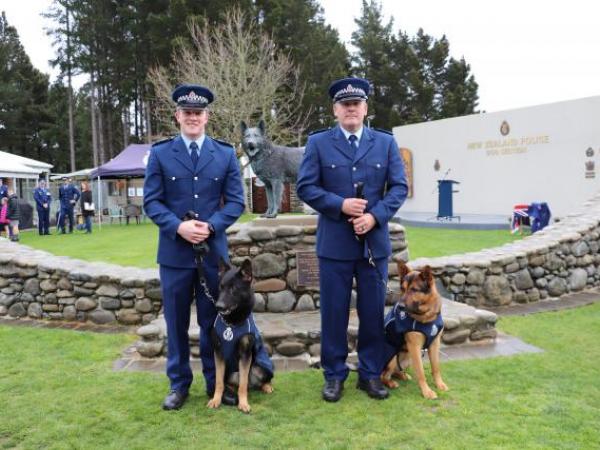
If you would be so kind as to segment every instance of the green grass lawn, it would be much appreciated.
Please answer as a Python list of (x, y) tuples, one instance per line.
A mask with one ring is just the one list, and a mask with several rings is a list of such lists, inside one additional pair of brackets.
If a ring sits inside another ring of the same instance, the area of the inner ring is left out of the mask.
[[(101, 261), (123, 265), (143, 267), (156, 267), (156, 252), (158, 241), (158, 228), (152, 223), (148, 221), (139, 225), (103, 225), (100, 230), (96, 225), (91, 236), (77, 231), (72, 234), (63, 235), (39, 236), (35, 230), (21, 233), (21, 242), (32, 247), (41, 249), (57, 255), (69, 256), (90, 261)], [(458, 230), (406, 227), (407, 238), (409, 245), (410, 258), (445, 256), (495, 247), (522, 238), (518, 235), (511, 235), (508, 230), (477, 231), (473, 230)], [(244, 222), (254, 219), (257, 215), (245, 214), (239, 221)]]
[(336, 449), (406, 448), (415, 449), (541, 449), (558, 448), (591, 449), (600, 447), (600, 387), (598, 383), (598, 362), (600, 358), (600, 303), (574, 310), (500, 319), (500, 328), (544, 349), (544, 353), (444, 363), (442, 370), (450, 390), (435, 401), (423, 400), (414, 382), (403, 383), (385, 402), (372, 400), (354, 388), (356, 373), (351, 373), (342, 400), (334, 405), (320, 400), (321, 373), (315, 370), (277, 374), (274, 381), (275, 392), (270, 396), (258, 393), (251, 393), (252, 414), (244, 415), (229, 407), (207, 410), (203, 382), (193, 383), (190, 399), (181, 411), (165, 412), (159, 408), (168, 388), (165, 374), (112, 372), (111, 364), (135, 338), (131, 336), (29, 328), (0, 325), (0, 448), (171, 449), (271, 448)]

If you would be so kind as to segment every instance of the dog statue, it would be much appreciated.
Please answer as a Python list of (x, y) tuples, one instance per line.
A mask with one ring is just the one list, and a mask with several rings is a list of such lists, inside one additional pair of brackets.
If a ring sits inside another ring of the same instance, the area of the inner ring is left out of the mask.
[(296, 182), (298, 171), (303, 157), (304, 147), (289, 147), (273, 145), (265, 134), (265, 123), (262, 119), (257, 127), (249, 128), (244, 121), (241, 122), (242, 142), (243, 149), (249, 159), (252, 169), (259, 179), (264, 183), (266, 190), (268, 207), (266, 213), (260, 217), (273, 218), (277, 216), (283, 192), (284, 182)]
[(230, 392), (232, 386), (238, 385), (238, 410), (248, 414), (251, 410), (248, 400), (248, 388), (258, 389), (265, 393), (273, 393), (271, 382), (274, 374), (274, 366), (263, 344), (261, 335), (255, 323), (252, 312), (254, 304), (254, 292), (251, 285), (253, 278), (251, 261), (247, 258), (239, 268), (221, 262), (220, 273), (220, 293), (215, 306), (218, 312), (211, 334), (214, 352), (216, 374), (214, 395), (207, 405), (211, 410), (221, 406), (226, 389)]
[(410, 376), (404, 370), (412, 363), (418, 384), (424, 397), (428, 399), (434, 399), (438, 396), (429, 386), (425, 378), (422, 356), (422, 350), (426, 348), (431, 365), (432, 375), (437, 388), (442, 391), (447, 391), (448, 387), (443, 381), (440, 368), (440, 348), (443, 329), (443, 321), (441, 313), (442, 304), (441, 297), (436, 289), (434, 278), (430, 266), (425, 266), (422, 271), (411, 271), (403, 261), (398, 261), (398, 272), (401, 285), (401, 295), (398, 301), (385, 317), (386, 351), (386, 358), (388, 362), (381, 376), (382, 383), (391, 389), (398, 388), (398, 383), (392, 380), (392, 376), (404, 380), (410, 380)]

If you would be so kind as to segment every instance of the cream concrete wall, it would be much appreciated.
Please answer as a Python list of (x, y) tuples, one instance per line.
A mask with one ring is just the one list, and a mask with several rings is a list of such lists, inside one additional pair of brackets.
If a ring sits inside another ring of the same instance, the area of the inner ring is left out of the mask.
[[(600, 96), (500, 112), (479, 114), (393, 128), (394, 135), (399, 146), (411, 149), (413, 156), (414, 196), (407, 200), (401, 210), (413, 212), (437, 212), (437, 181), (450, 169), (446, 177), (460, 182), (455, 188), (461, 192), (454, 193), (454, 214), (510, 214), (514, 204), (547, 201), (554, 217), (566, 215), (598, 191), (600, 182)], [(502, 122), (508, 123), (510, 131), (504, 137), (501, 132)], [(586, 170), (586, 162), (594, 162), (594, 170)], [(436, 159), (440, 164), (439, 171), (433, 170)], [(587, 149), (592, 149), (594, 156), (586, 156)]]

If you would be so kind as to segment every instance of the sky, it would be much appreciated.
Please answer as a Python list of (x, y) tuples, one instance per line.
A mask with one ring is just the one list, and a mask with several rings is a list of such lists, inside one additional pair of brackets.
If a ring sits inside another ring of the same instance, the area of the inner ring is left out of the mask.
[[(394, 19), (394, 33), (400, 29), (412, 36), (422, 27), (427, 34), (439, 38), (444, 34), (450, 42), (450, 55), (457, 59), (464, 57), (479, 85), (479, 110), (491, 112), (592, 96), (600, 95), (600, 2), (585, 0), (505, 0), (501, 2), (462, 0), (382, 0), (382, 9), (385, 17)], [(44, 29), (50, 23), (39, 15), (51, 4), (52, 0), (0, 0), (0, 11), (5, 11), (9, 23), (17, 28), (22, 43), (34, 66), (46, 73), (53, 73), (48, 63), (54, 52)], [(326, 22), (337, 29), (343, 42), (350, 45), (351, 35), (356, 28), (355, 19), (360, 17), (362, 0), (320, 0)]]

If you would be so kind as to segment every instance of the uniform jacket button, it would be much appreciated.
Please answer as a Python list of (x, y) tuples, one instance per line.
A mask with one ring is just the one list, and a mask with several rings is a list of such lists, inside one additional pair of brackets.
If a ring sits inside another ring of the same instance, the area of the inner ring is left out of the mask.
[(198, 198), (198, 194), (196, 194), (195, 193), (194, 198)]
[(177, 178), (173, 176), (172, 179), (173, 180), (175, 180)]
[(195, 175), (194, 180), (198, 180), (198, 177), (196, 176)]

